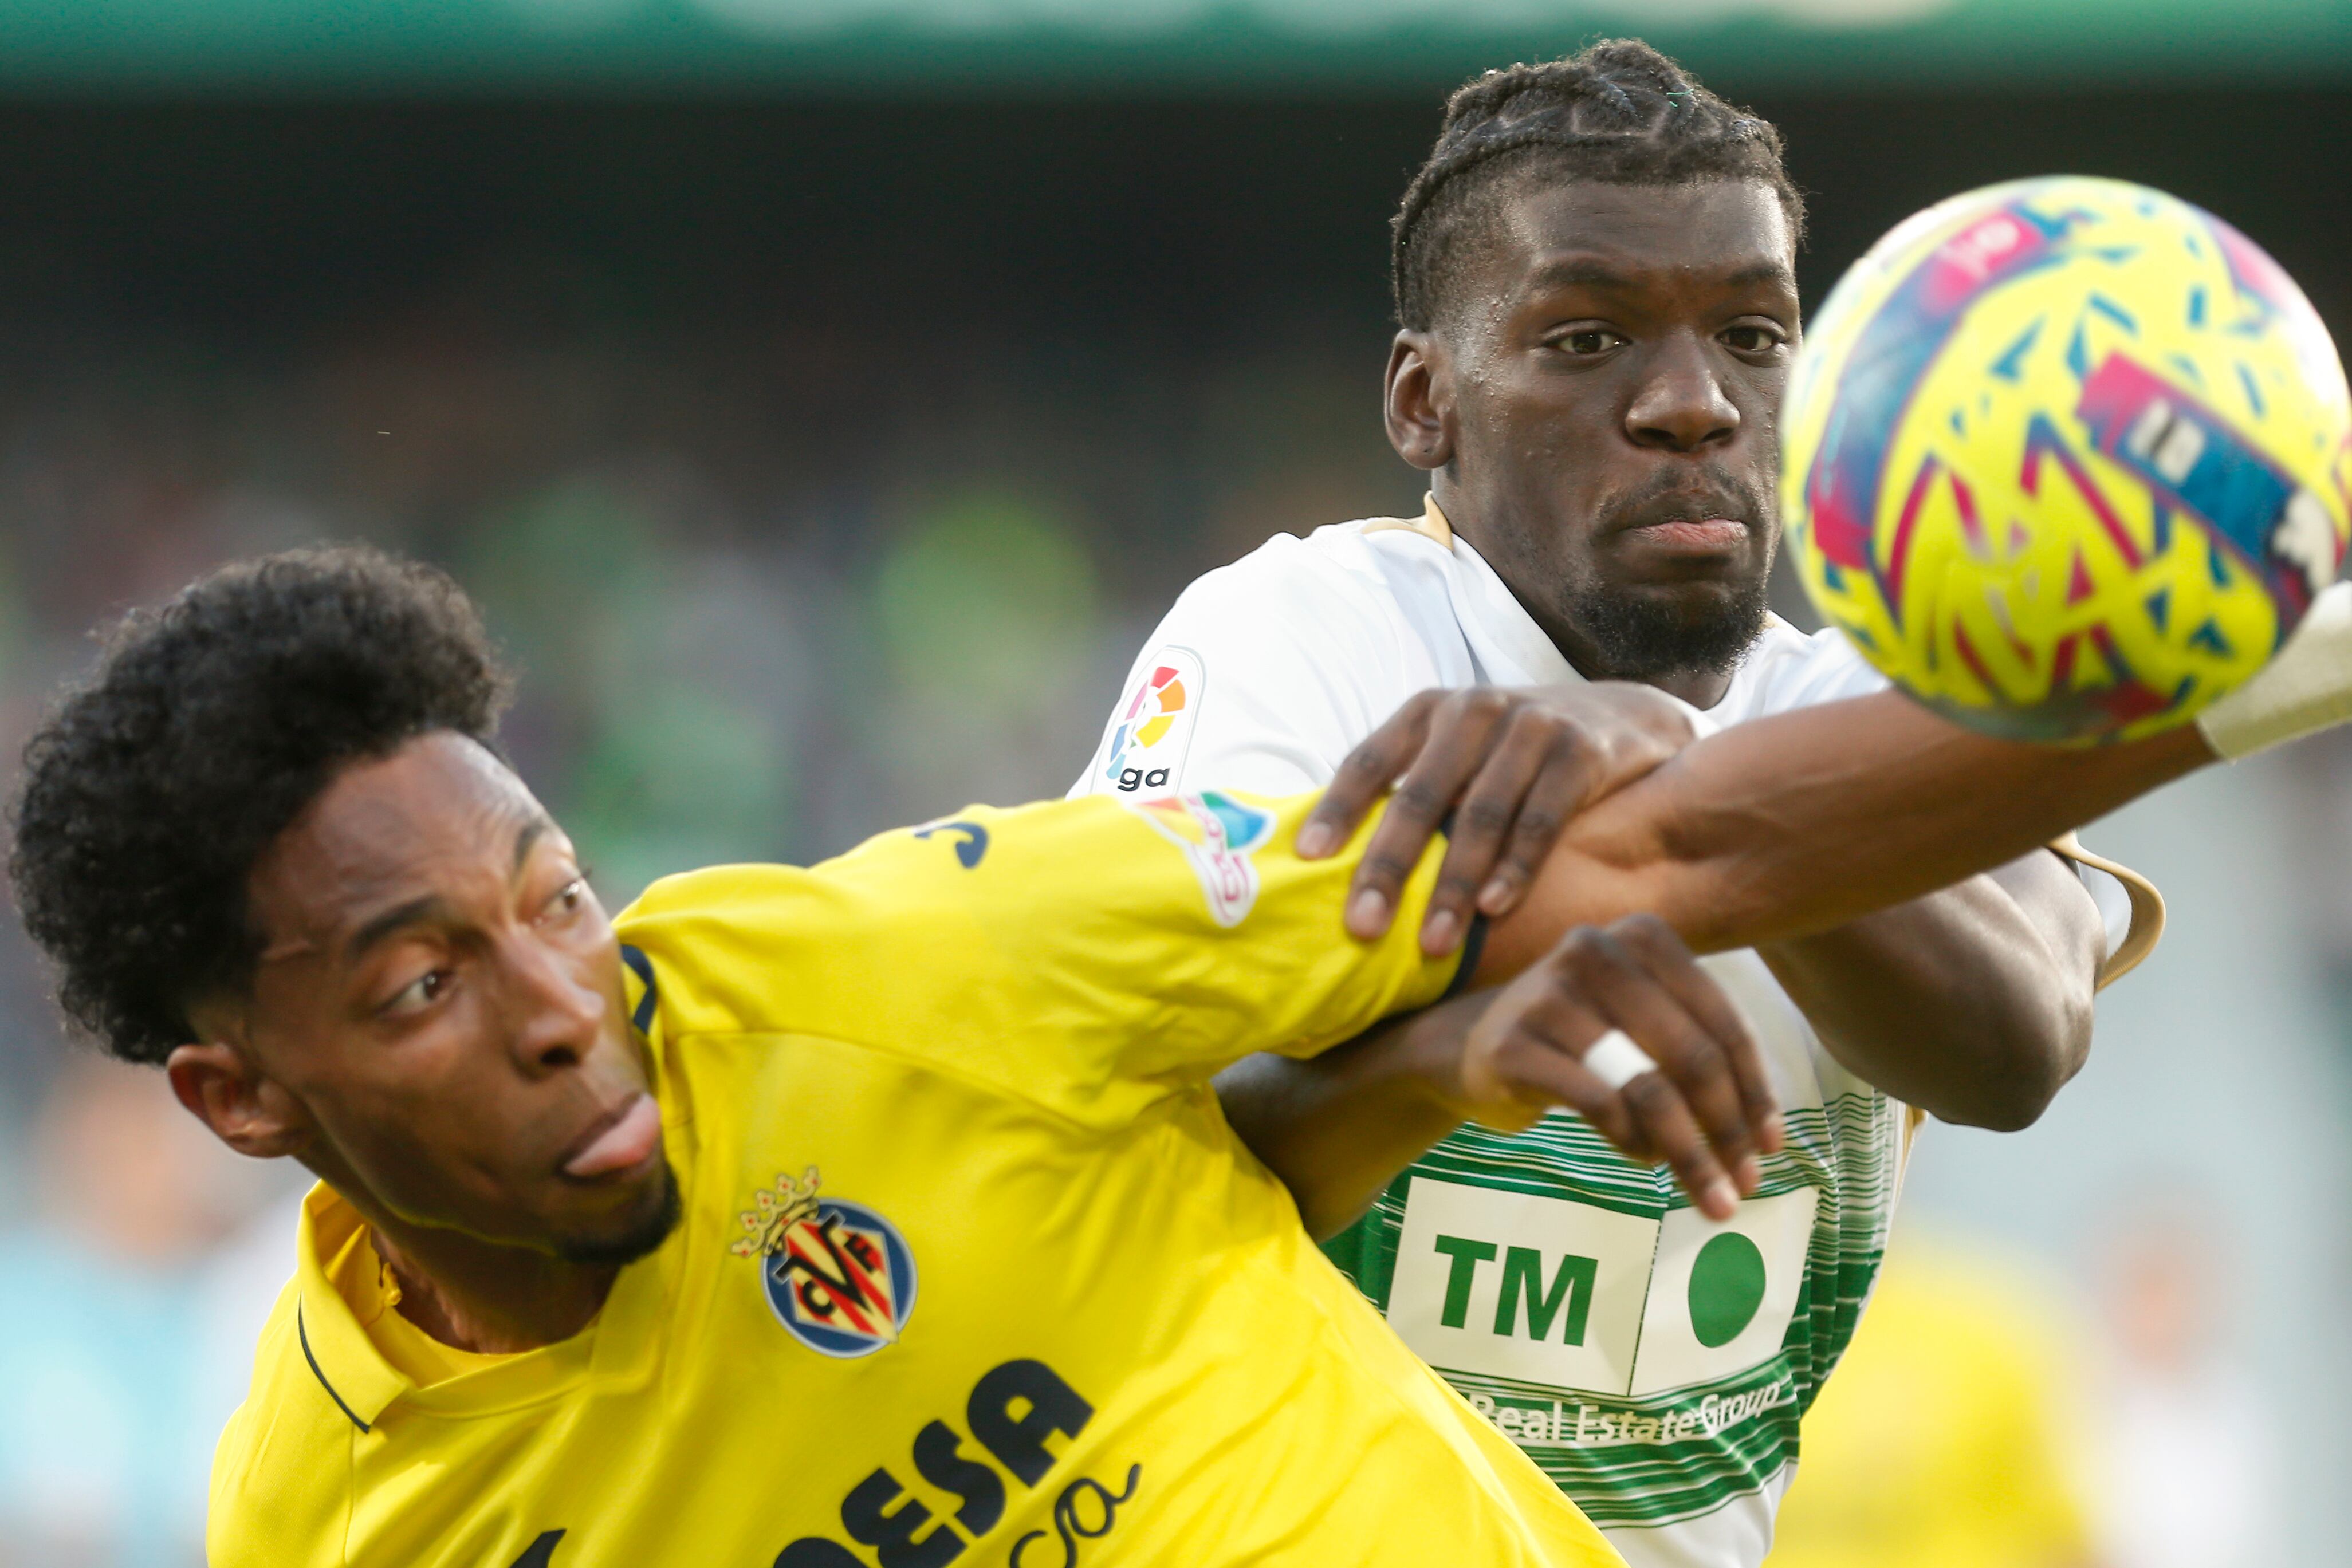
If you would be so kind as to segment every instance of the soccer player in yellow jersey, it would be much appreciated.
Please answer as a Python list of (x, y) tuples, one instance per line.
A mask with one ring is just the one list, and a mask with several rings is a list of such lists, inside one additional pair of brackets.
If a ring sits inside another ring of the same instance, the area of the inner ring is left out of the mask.
[[(1379, 828), (1311, 861), (1293, 842), (1317, 803), (1196, 796), (1139, 810), (1102, 799), (962, 813), (808, 869), (738, 865), (668, 879), (608, 922), (568, 841), (491, 746), (503, 686), (464, 597), (439, 575), (363, 552), (320, 552), (228, 568), (128, 625), (29, 745), (12, 867), (28, 928), (58, 965), (63, 1007), (119, 1055), (163, 1064), (180, 1101), (236, 1150), (299, 1159), (320, 1177), (246, 1402), (220, 1439), (207, 1542), (213, 1568), (338, 1564), (446, 1568), (916, 1568), (942, 1564), (1605, 1564), (1613, 1555), (1570, 1501), (1402, 1345), (1307, 1239), (1289, 1197), (1225, 1127), (1209, 1076), (1251, 1051), (1316, 1051), (1460, 985), (1523, 971), (1455, 1052), (1449, 1098), (1465, 1112), (1507, 1121), (1566, 1098), (1632, 1145), (1686, 1144), (1696, 1124), (1730, 1166), (1771, 1128), (1745, 1032), (1660, 920), (1570, 931), (1645, 907), (1708, 946), (1821, 926), (1994, 863), (2210, 757), (2193, 732), (2084, 755), (1967, 737), (1891, 695), (1763, 721), (1692, 746), (1570, 821), (1520, 905), (1459, 956), (1427, 957), (1414, 940), (1436, 869)], [(1340, 925), (1351, 878), (1376, 883), (1400, 918), (1380, 940), (1356, 942)], [(1612, 1031), (1657, 1066), (1613, 1087), (1600, 1064)]]

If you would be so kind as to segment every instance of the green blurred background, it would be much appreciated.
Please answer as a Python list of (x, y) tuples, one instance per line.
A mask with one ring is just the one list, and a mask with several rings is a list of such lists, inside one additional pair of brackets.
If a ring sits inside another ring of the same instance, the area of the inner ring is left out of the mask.
[[(314, 538), (368, 538), (446, 563), (480, 596), (525, 675), (511, 749), (621, 901), (659, 873), (726, 857), (814, 858), (957, 804), (1059, 793), (1081, 767), (1135, 646), (1188, 579), (1281, 531), (1418, 506), (1419, 487), (1381, 436), (1387, 214), (1434, 133), (1444, 91), (1473, 70), (1636, 30), (1782, 127), (1814, 213), (1807, 299), (1896, 218), (1958, 188), (2034, 172), (2095, 172), (2160, 183), (2219, 212), (2273, 248), (2341, 335), (2352, 325), (2352, 7), (2339, 0), (1799, 0), (1599, 5), (1438, 0), (0, 0), (0, 744), (11, 758), (57, 683), (89, 663), (90, 627), (226, 557)], [(2111, 1253), (2154, 1225), (2203, 1290), (2161, 1455), (2222, 1513), (2247, 1562), (2351, 1563), (2338, 1421), (2352, 1379), (2339, 1329), (2352, 1277), (2352, 749), (2327, 741), (2189, 785), (2126, 813), (2093, 841), (2156, 874), (2176, 899), (2167, 947), (2105, 1002), (2095, 1063), (2041, 1127), (2013, 1139), (1931, 1129), (1913, 1175), (1917, 1234), (1953, 1237), (2045, 1327), (2073, 1320), (2083, 1409), (2147, 1427), (2124, 1328), (2147, 1294)], [(210, 1437), (240, 1388), (252, 1324), (285, 1271), (284, 1181), (213, 1152), (152, 1082), (68, 1053), (13, 923), (0, 957), (0, 1564), (189, 1564)], [(2150, 1506), (2144, 1473), (2085, 1459), (2084, 1563), (2166, 1568), (2112, 1518)]]

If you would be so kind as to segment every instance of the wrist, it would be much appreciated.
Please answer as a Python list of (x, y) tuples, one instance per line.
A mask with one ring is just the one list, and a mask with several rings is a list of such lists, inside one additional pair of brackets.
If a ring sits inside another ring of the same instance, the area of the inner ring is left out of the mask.
[(2196, 722), (2215, 754), (2231, 761), (2352, 719), (2352, 584), (2336, 584), (2320, 594), (2273, 661), (2245, 684), (2208, 708)]
[(1408, 1025), (1404, 1049), (1394, 1060), (1397, 1080), (1427, 1107), (1456, 1123), (1470, 1119), (1482, 1108), (1467, 1071), (1476, 1027), (1491, 998), (1488, 993), (1472, 992), (1454, 997), (1414, 1016)]

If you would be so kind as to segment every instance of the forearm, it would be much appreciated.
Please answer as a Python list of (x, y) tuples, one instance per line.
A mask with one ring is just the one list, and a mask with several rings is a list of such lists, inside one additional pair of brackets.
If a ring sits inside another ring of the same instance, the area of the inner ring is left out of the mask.
[(1318, 1240), (1341, 1230), (1360, 1216), (1399, 1173), (1462, 1122), (1465, 1113), (1453, 1098), (1463, 1040), (1489, 998), (1472, 992), (1415, 1014), (1390, 1019), (1349, 1042), (1306, 1061), (1267, 1054), (1247, 1058), (1221, 1072), (1214, 1083), (1230, 1125), (1297, 1199), (1306, 1228)]
[(2011, 1130), (2032, 1124), (2084, 1061), (2090, 1040), (2095, 977), (2105, 944), (2095, 908), (2070, 865), (2039, 849), (2011, 864), (1822, 934), (1766, 946), (1759, 952), (1840, 1062), (1867, 1082), (1948, 1122)]
[(1602, 800), (1572, 821), (1521, 905), (1492, 928), (1481, 963), (1482, 983), (1517, 972), (1569, 929), (1644, 909), (1660, 915), (1700, 951), (1759, 946), (1813, 936), (2011, 861), (2068, 831), (2215, 758), (2199, 734), (2189, 727), (2132, 745), (2068, 750), (1993, 739), (1954, 727), (1900, 694), (1887, 693), (1752, 721), (1696, 744), (1654, 773)]

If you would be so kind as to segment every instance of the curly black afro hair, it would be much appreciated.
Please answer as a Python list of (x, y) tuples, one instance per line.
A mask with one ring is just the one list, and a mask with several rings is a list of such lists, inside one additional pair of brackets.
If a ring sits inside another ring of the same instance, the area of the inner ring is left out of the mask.
[(186, 1009), (201, 997), (240, 994), (249, 984), (261, 943), (247, 907), (248, 875), (257, 857), (349, 762), (387, 755), (413, 737), (446, 729), (490, 744), (510, 688), (472, 603), (443, 572), (360, 547), (298, 550), (229, 566), (199, 580), (162, 608), (132, 612), (111, 633), (95, 674), (68, 694), (26, 747), (10, 870), (26, 929), (57, 967), (62, 1009), (117, 1057), (153, 1064), (193, 1038)]
[(1430, 330), (1447, 314), (1463, 262), (1480, 254), (1498, 225), (1504, 198), (1532, 174), (1628, 185), (1671, 185), (1706, 179), (1756, 180), (1773, 189), (1789, 221), (1792, 239), (1802, 238), (1803, 198), (1782, 165), (1782, 143), (1776, 127), (1711, 93), (1671, 59), (1640, 39), (1610, 39), (1595, 43), (1571, 57), (1486, 72), (1453, 93), (1438, 141), (1405, 193), (1391, 222), (1391, 286), (1399, 323), (1413, 330)]

